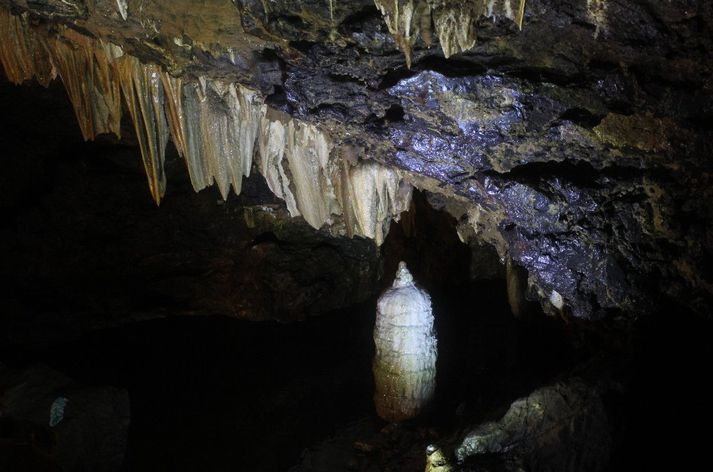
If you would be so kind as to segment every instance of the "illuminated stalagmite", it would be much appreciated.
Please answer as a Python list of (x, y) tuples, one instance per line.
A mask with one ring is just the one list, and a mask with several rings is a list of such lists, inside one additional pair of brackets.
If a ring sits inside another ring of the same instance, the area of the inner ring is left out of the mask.
[(433, 317), (430, 298), (425, 291), (415, 286), (413, 279), (404, 262), (401, 261), (392, 287), (384, 292), (378, 301), (374, 337), (376, 351), (373, 366), (375, 385), (375, 404), (378, 415), (388, 421), (397, 422), (416, 416), (433, 397), (435, 385), (437, 342), (433, 327)]

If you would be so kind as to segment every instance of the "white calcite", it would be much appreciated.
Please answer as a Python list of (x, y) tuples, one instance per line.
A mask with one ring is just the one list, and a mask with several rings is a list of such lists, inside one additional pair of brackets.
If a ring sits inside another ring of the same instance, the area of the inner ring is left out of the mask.
[(392, 287), (384, 292), (378, 300), (374, 336), (376, 350), (373, 365), (375, 388), (374, 398), (377, 414), (386, 421), (398, 422), (414, 417), (427, 405), (434, 395), (435, 387), (437, 348), (437, 341), (433, 325), (434, 321), (429, 294), (417, 287), (404, 262), (400, 262)]

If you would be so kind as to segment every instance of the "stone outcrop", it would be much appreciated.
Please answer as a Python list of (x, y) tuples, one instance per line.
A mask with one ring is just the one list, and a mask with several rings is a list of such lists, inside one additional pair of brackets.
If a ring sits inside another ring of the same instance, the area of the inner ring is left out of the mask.
[(500, 421), (482, 424), (467, 434), (455, 452), (459, 462), (495, 454), (500, 456), (505, 464), (504, 470), (575, 471), (604, 471), (609, 463), (612, 445), (611, 434), (603, 404), (597, 390), (576, 379), (539, 389), (524, 398), (515, 401)]

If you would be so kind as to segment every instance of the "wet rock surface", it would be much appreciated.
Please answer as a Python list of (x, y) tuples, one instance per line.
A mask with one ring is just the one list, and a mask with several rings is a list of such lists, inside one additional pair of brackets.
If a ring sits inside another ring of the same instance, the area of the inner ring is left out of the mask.
[(713, 109), (710, 36), (713, 14), (710, 2), (603, 2), (528, 0), (522, 32), (509, 18), (476, 21), (478, 41), (474, 47), (446, 60), (434, 34), (413, 40), (411, 69), (406, 68), (403, 54), (373, 2), (211, 1), (194, 10), (176, 5), (171, 14), (157, 4), (121, 3), (102, 1), (91, 4), (3, 2), (17, 11), (29, 10), (38, 21), (62, 22), (119, 44), (142, 60), (158, 63), (176, 75), (234, 79), (261, 91), (269, 105), (327, 130), (337, 142), (353, 146), (360, 160), (372, 159), (426, 178), (416, 185), (468, 203), (469, 210), (461, 215), (464, 223), (476, 229), (477, 235), (531, 274), (529, 298), (538, 299), (552, 314), (562, 310), (548, 302), (554, 291), (562, 298), (566, 313), (585, 319), (621, 314), (643, 315), (662, 297), (677, 299), (702, 314), (711, 313), (711, 276), (710, 197), (711, 114)]

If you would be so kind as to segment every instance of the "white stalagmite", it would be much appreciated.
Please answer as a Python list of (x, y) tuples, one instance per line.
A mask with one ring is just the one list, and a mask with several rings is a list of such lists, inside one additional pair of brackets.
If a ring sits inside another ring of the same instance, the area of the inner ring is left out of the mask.
[(390, 223), (409, 207), (412, 189), (401, 171), (391, 169), (368, 159), (360, 159), (355, 150), (350, 149), (350, 160), (340, 157), (344, 148), (318, 126), (269, 108), (259, 93), (239, 84), (204, 76), (191, 81), (173, 77), (157, 64), (145, 63), (123, 51), (119, 46), (97, 40), (66, 27), (55, 30), (30, 25), (26, 16), (16, 16), (0, 7), (0, 61), (12, 82), (19, 83), (35, 78), (46, 86), (58, 73), (66, 88), (85, 140), (90, 140), (103, 133), (120, 134), (122, 92), (136, 133), (152, 197), (159, 204), (165, 192), (164, 154), (169, 135), (186, 163), (193, 187), (197, 192), (215, 183), (223, 198), (227, 199), (231, 186), (236, 194), (241, 191), (243, 177), (249, 176), (254, 163), (274, 194), (285, 201), (289, 212), (293, 217), (302, 216), (313, 228), (332, 227), (340, 235), (369, 237), (381, 245), (388, 231)]
[(401, 261), (392, 287), (384, 292), (378, 300), (374, 336), (376, 350), (373, 366), (375, 385), (375, 394), (374, 398), (377, 414), (386, 421), (398, 422), (414, 417), (427, 405), (434, 395), (435, 385), (437, 350), (437, 341), (433, 326), (434, 319), (429, 295), (423, 290), (417, 287), (405, 263)]

